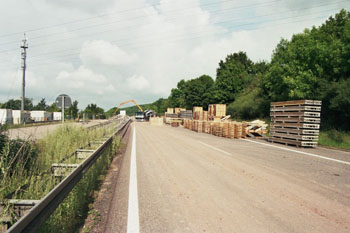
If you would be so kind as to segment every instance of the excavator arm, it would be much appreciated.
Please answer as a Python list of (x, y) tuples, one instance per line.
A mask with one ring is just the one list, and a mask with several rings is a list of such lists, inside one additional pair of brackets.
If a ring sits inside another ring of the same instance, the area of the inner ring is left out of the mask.
[(122, 105), (132, 102), (133, 103), (138, 107), (141, 112), (143, 112), (143, 108), (142, 110), (141, 106), (140, 106), (135, 102), (137, 101), (130, 99), (132, 100), (123, 101), (125, 102), (120, 103), (115, 112), (116, 114), (117, 112), (120, 108)]

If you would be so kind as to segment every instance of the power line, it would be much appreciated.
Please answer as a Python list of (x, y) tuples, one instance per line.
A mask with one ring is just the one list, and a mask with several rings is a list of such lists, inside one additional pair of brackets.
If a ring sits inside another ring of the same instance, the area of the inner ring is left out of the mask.
[[(237, 18), (223, 21), (215, 22), (213, 24), (227, 23), (232, 21), (235, 20), (243, 20), (255, 18), (263, 17), (281, 14), (284, 13), (298, 12), (302, 10), (312, 9), (329, 5), (341, 3), (347, 1), (342, 1), (338, 2), (335, 2), (324, 4), (319, 5), (315, 7), (303, 8), (291, 11), (279, 12), (274, 14), (270, 14), (255, 16), (241, 19)], [(45, 45), (46, 44), (56, 43), (62, 41), (73, 39), (86, 36), (90, 36), (104, 33), (117, 30), (121, 30), (127, 27), (122, 27), (116, 29), (105, 31), (95, 33), (91, 33), (82, 35), (80, 35), (73, 37), (65, 38), (51, 41), (47, 41), (46, 43), (35, 44), (31, 47), (36, 47)], [(0, 51), (0, 53), (8, 52), (17, 49), (13, 49), (9, 50), (6, 50)], [(207, 26), (208, 25), (201, 25), (199, 26), (193, 26), (192, 28)], [(139, 25), (134, 25), (136, 29), (139, 28)], [(130, 40), (129, 38), (125, 38), (125, 40)], [(114, 42), (118, 42), (121, 40), (116, 40), (118, 41), (114, 41)], [(128, 26), (127, 29), (130, 29), (130, 26)], [(272, 1), (272, 2), (276, 2), (277, 1)], [(272, 3), (271, 2), (267, 2), (270, 3)]]
[[(93, 19), (105, 17), (116, 14), (123, 13), (140, 10), (150, 8), (148, 7), (153, 7), (160, 6), (163, 4), (168, 4), (173, 2), (166, 2), (164, 3), (151, 4), (144, 7), (133, 8), (119, 11), (116, 11), (112, 13), (107, 13), (101, 14), (91, 17), (78, 19), (76, 20), (68, 21), (64, 23), (57, 24), (41, 27), (24, 30), (24, 31), (29, 32), (39, 31), (45, 29), (62, 26), (90, 20)], [(1, 35), (0, 34), (0, 38), (2, 37), (6, 37), (14, 35), (22, 34), (24, 32), (22, 31), (18, 32), (17, 32)], [(203, 4), (201, 6), (205, 5), (209, 5), (221, 3), (235, 1), (233, 0), (226, 0), (218, 2)]]
[[(139, 46), (129, 47), (129, 49), (135, 49), (149, 47), (155, 46), (159, 46), (160, 45), (159, 43), (161, 42), (166, 43), (170, 43), (178, 41), (187, 40), (191, 40), (199, 38), (204, 38), (202, 37), (208, 35), (208, 33), (202, 33), (201, 35), (193, 37), (184, 37), (172, 38), (172, 40), (167, 40), (159, 41), (142, 45)], [(283, 25), (291, 24), (292, 23), (305, 22), (305, 19), (301, 19), (303, 20), (299, 20), (290, 22), (275, 24), (270, 25), (256, 29), (251, 29), (247, 31), (250, 31), (259, 30), (267, 28), (276, 27)], [(49, 63), (44, 63), (36, 65), (34, 65), (35, 67), (44, 65), (56, 63), (54, 61)], [(323, 16), (319, 16), (317, 17), (311, 18), (308, 20), (320, 19), (325, 17)], [(221, 33), (217, 33), (214, 35), (222, 34), (226, 34), (230, 32), (223, 32)], [(69, 56), (75, 56), (80, 54), (69, 54)], [(72, 59), (76, 60), (80, 59), (77, 57), (72, 58)], [(238, 25), (238, 27), (241, 27), (246, 25)], [(65, 57), (67, 56), (63, 56), (61, 57), (57, 57), (55, 58), (60, 58)]]
[[(256, 23), (252, 23), (236, 25), (229, 27), (231, 29), (239, 27), (247, 26), (252, 25), (259, 24), (255, 22)], [(76, 53), (72, 54), (67, 54), (60, 57), (61, 56), (54, 58), (61, 58), (69, 56), (74, 56), (79, 55), (79, 53)], [(301, 15), (295, 16), (282, 18), (279, 20), (284, 20), (289, 18), (293, 18), (305, 16), (306, 14), (303, 14), (305, 15)], [(136, 43), (135, 42), (131, 43), (124, 44), (121, 46), (126, 46), (133, 45)], [(266, 21), (261, 21), (258, 23), (264, 23), (273, 21), (275, 20), (270, 20)], [(142, 48), (143, 46), (139, 44), (139, 46), (136, 45), (136, 48)], [(258, 16), (252, 18), (260, 17), (270, 16), (271, 14), (270, 15)], [(156, 39), (168, 39), (166, 38), (153, 38), (153, 40)], [(191, 33), (195, 36), (198, 32), (194, 32), (196, 33)], [(170, 39), (174, 39), (174, 37), (172, 34)], [(186, 34), (185, 40), (186, 39), (189, 34)], [(42, 60), (43, 59), (38, 59), (34, 61), (37, 62), (38, 60)], [(200, 33), (207, 32), (205, 31), (201, 31), (203, 32), (199, 32)], [(317, 13), (321, 13), (319, 12), (314, 12), (314, 14)], [(222, 21), (224, 22), (219, 22), (221, 23), (226, 22), (228, 21)], [(328, 12), (331, 9), (327, 9)], [(191, 37), (187, 38), (190, 39), (191, 39)], [(181, 36), (180, 34), (178, 37)], [(298, 12), (300, 10), (299, 8)], [(308, 15), (310, 15), (311, 14), (307, 14)], [(200, 35), (199, 39), (201, 37)], [(338, 9), (333, 9), (336, 10)], [(150, 41), (145, 41), (148, 42)], [(71, 50), (66, 50), (69, 51)], [(305, 7), (304, 9), (306, 9)], [(253, 17), (249, 17), (251, 18)], [(226, 33), (228, 33), (227, 31)], [(221, 32), (220, 34), (222, 34)], [(143, 36), (142, 38), (144, 38)], [(115, 40), (114, 42), (116, 42)], [(243, 19), (244, 21), (244, 18)], [(119, 41), (120, 43), (120, 40)], [(134, 47), (135, 49), (135, 46)], [(130, 47), (129, 48), (130, 50)]]
[[(155, 14), (139, 16), (131, 18), (115, 21), (105, 23), (90, 25), (82, 27), (80, 27), (70, 30), (62, 32), (57, 32), (49, 34), (37, 36), (35, 37), (31, 37), (32, 40), (42, 38), (46, 38), (52, 36), (60, 35), (68, 33), (70, 33), (87, 29), (93, 28), (110, 25), (122, 22), (132, 21), (134, 20), (148, 17), (158, 15), (156, 12)], [(222, 9), (218, 10), (221, 12), (229, 10), (234, 10), (251, 7), (252, 6), (264, 5), (273, 3), (282, 1), (280, 0), (273, 0), (275, 1), (265, 2), (259, 3), (230, 8), (224, 9)], [(183, 8), (165, 12), (165, 13), (172, 12), (181, 12), (184, 10), (195, 8), (199, 6), (205, 6), (209, 5), (209, 4), (202, 4), (189, 8)], [(12, 41), (10, 41), (2, 43), (0, 43), (0, 45), (13, 44), (19, 42), (16, 40)], [(232, 1), (233, 0), (228, 0), (224, 1), (211, 3), (210, 4), (211, 5), (216, 4), (220, 4), (220, 3)], [(213, 12), (218, 12), (218, 11), (211, 11), (212, 14)], [(137, 27), (140, 25), (135, 25), (133, 26)], [(174, 20), (177, 17), (173, 17)], [(111, 30), (109, 31), (114, 31), (115, 29)]]
[[(248, 26), (252, 26), (256, 24), (259, 24), (254, 22), (255, 23), (249, 23), (236, 25), (229, 27), (229, 29), (233, 29), (239, 27)], [(132, 44), (136, 43), (135, 42), (129, 42), (130, 41), (130, 40), (126, 38), (123, 40), (110, 41), (113, 43), (123, 42), (128, 41), (129, 43), (125, 44), (120, 45), (122, 46), (126, 46)], [(280, 20), (290, 19), (291, 18), (302, 17), (307, 15), (311, 15), (309, 13), (301, 15), (288, 17), (281, 18)], [(254, 18), (270, 16), (272, 15), (270, 14), (268, 15), (266, 15), (253, 17), (242, 19), (244, 20)], [(231, 20), (227, 20), (219, 22), (217, 23), (225, 23), (230, 22), (233, 20), (235, 21), (238, 19), (231, 19)], [(327, 10), (320, 11), (312, 13), (315, 14), (322, 13), (326, 11), (328, 12), (331, 9), (327, 9)], [(206, 26), (208, 25), (206, 25), (198, 27), (198, 26), (187, 28), (189, 29), (202, 28)], [(274, 20), (260, 21), (259, 23), (264, 23), (274, 21), (275, 19)], [(160, 39), (156, 37), (151, 37), (147, 39), (153, 40)], [(67, 54), (70, 55), (78, 55), (81, 53), (74, 53), (72, 54)], [(193, 32), (195, 33), (191, 33), (191, 34), (195, 34), (198, 33), (198, 31)], [(170, 34), (169, 36), (173, 37), (175, 35)], [(61, 57), (65, 57), (68, 55), (64, 55)], [(199, 30), (199, 33), (204, 32)], [(38, 59), (34, 61), (41, 60), (42, 59)], [(146, 37), (142, 37), (143, 39)], [(203, 31), (205, 32), (207, 32), (207, 31)], [(185, 34), (188, 35), (190, 35), (189, 34)], [(301, 9), (297, 10), (298, 11)]]

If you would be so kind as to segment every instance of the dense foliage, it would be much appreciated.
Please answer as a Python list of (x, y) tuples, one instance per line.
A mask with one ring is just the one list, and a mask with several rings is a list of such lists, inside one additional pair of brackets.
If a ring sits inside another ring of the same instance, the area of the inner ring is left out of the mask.
[(282, 40), (277, 46), (273, 54), (270, 68), (266, 74), (264, 80), (264, 91), (272, 101), (280, 100), (303, 99), (319, 99), (323, 101), (322, 112), (324, 123), (328, 125), (337, 125), (341, 124), (348, 129), (350, 129), (350, 123), (346, 121), (350, 116), (349, 110), (350, 108), (350, 13), (343, 10), (334, 17), (331, 17), (321, 26), (317, 28), (305, 29), (303, 33), (294, 35), (290, 41)]
[(254, 62), (250, 60), (245, 52), (229, 54), (224, 61), (220, 61), (215, 81), (206, 75), (193, 79), (179, 81), (176, 88), (172, 88), (168, 101), (168, 105), (161, 112), (167, 107), (185, 107), (190, 109), (194, 106), (202, 106), (206, 108), (209, 103), (223, 103), (228, 104), (227, 112), (234, 118), (249, 119), (265, 117), (269, 117), (269, 106), (272, 101), (280, 101), (300, 99), (309, 99), (322, 100), (322, 126), (328, 128), (338, 127), (350, 131), (350, 73), (350, 13), (342, 9), (338, 14), (328, 19), (322, 26), (305, 29), (303, 33), (295, 34), (290, 40), (282, 39), (273, 52), (271, 62)]

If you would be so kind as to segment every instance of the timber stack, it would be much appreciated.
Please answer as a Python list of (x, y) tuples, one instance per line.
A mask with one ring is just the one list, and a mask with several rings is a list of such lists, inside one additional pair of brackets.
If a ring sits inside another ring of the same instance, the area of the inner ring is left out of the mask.
[(193, 119), (184, 119), (184, 128), (192, 130), (199, 133), (206, 133), (214, 135), (219, 137), (232, 138), (242, 138), (246, 137), (245, 124), (240, 122), (230, 121), (227, 119), (225, 119), (226, 115), (226, 104), (210, 104), (208, 110), (204, 112), (203, 107), (196, 107), (198, 106), (193, 107)]
[(275, 102), (271, 103), (270, 115), (271, 117), (270, 133), (271, 137), (268, 141), (282, 143), (288, 145), (293, 145), (299, 147), (316, 147), (319, 137), (321, 110), (322, 102), (317, 100), (294, 100), (296, 101)]

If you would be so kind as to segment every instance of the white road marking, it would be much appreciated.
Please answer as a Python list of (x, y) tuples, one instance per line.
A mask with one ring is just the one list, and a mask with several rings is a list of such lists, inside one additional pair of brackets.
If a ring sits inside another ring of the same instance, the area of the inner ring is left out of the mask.
[(200, 143), (212, 149), (228, 155), (233, 155), (230, 153), (225, 151), (210, 145), (200, 141), (197, 141)]
[(298, 153), (306, 155), (323, 159), (327, 160), (344, 164), (349, 165), (350, 165), (350, 162), (345, 161), (331, 158), (314, 154), (306, 152), (294, 150), (292, 149), (281, 147), (273, 145), (260, 142), (254, 141), (247, 139), (241, 139), (241, 140), (259, 144), (272, 147), (277, 148), (284, 150)]
[(140, 232), (139, 225), (139, 218), (138, 197), (137, 181), (136, 150), (136, 131), (134, 126), (133, 131), (133, 136), (131, 153), (130, 170), (129, 192), (128, 211), (127, 233), (138, 233)]

